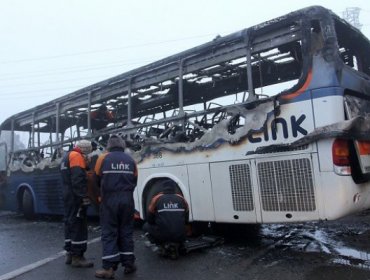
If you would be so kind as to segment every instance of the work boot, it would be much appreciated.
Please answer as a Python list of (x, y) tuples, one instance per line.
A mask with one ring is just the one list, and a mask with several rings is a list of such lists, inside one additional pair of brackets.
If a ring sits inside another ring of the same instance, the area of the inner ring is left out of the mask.
[(129, 274), (134, 272), (138, 269), (137, 268), (135, 264), (131, 264), (129, 265), (125, 265), (124, 272), (124, 274)]
[(176, 245), (171, 245), (168, 249), (168, 254), (171, 259), (174, 260), (178, 259), (179, 255), (178, 253), (178, 249)]
[(65, 264), (70, 265), (72, 262), (72, 254), (69, 252), (67, 252), (66, 255)]
[(100, 278), (109, 279), (113, 279), (114, 277), (114, 268), (112, 267), (108, 269), (105, 269), (104, 268), (97, 270), (95, 273), (95, 277)]
[(72, 260), (71, 265), (72, 267), (81, 268), (86, 268), (93, 267), (94, 264), (92, 262), (88, 261), (83, 257), (85, 256), (72, 256)]
[(169, 257), (170, 259), (174, 260), (178, 259), (179, 255), (179, 250), (178, 252), (179, 244), (177, 243), (168, 243), (164, 245), (164, 249), (165, 251), (164, 255), (165, 257)]

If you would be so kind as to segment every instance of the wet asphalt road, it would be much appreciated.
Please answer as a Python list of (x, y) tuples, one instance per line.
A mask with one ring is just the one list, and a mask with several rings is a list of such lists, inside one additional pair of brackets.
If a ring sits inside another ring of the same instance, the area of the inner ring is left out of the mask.
[[(304, 279), (355, 280), (370, 279), (370, 213), (365, 213), (335, 222), (297, 224), (293, 225), (267, 225), (262, 227), (258, 234), (251, 235), (247, 238), (234, 234), (238, 231), (233, 228), (227, 233), (223, 232), (225, 239), (225, 244), (215, 247), (189, 253), (175, 261), (159, 257), (155, 252), (145, 246), (145, 240), (139, 227), (135, 232), (135, 252), (137, 259), (138, 270), (134, 275), (124, 276), (122, 269), (117, 270), (116, 279), (206, 279), (253, 279), (257, 280), (282, 279), (288, 280)], [(63, 239), (63, 226), (60, 219), (43, 218), (35, 221), (28, 221), (13, 213), (0, 212), (0, 280), (11, 279), (44, 280), (59, 280), (96, 279), (94, 275), (95, 269), (100, 268), (101, 246), (99, 239), (99, 229), (96, 221), (91, 221), (89, 229), (89, 239), (93, 241), (88, 247), (86, 257), (95, 262), (95, 267), (87, 269), (76, 269), (64, 264), (64, 258), (62, 249)]]

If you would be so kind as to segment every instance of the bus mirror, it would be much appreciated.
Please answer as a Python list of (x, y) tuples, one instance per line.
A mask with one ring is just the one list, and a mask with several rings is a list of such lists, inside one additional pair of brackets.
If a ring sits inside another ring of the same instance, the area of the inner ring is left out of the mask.
[(7, 163), (7, 148), (6, 143), (0, 143), (0, 171), (6, 171), (7, 167), (6, 169)]

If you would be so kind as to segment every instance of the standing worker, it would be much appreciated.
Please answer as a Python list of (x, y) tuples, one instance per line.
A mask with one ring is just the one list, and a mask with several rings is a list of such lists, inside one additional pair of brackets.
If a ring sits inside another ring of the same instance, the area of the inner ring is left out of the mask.
[(86, 170), (87, 166), (85, 157), (90, 153), (92, 149), (90, 140), (80, 140), (73, 149), (64, 156), (61, 165), (61, 170), (64, 187), (64, 193), (65, 215), (64, 219), (65, 229), (65, 244), (64, 248), (67, 252), (66, 264), (71, 264), (72, 267), (92, 267), (93, 263), (86, 260), (84, 254), (87, 249), (87, 239), (88, 235), (87, 224), (87, 217), (86, 213), (88, 205), (90, 205), (90, 201), (87, 195), (87, 175)]
[(176, 192), (177, 184), (171, 180), (167, 180), (163, 182), (163, 191), (153, 197), (148, 207), (147, 220), (142, 229), (149, 234), (148, 237), (150, 241), (165, 248), (167, 244), (172, 243), (176, 244), (174, 252), (171, 247), (171, 258), (177, 258), (178, 254), (178, 248), (182, 246), (186, 238), (186, 227), (189, 217), (189, 210), (188, 205), (184, 197)]
[(114, 273), (120, 262), (124, 267), (124, 274), (133, 273), (136, 269), (135, 263), (133, 233), (134, 223), (134, 213), (135, 209), (133, 196), (133, 192), (136, 186), (138, 173), (136, 164), (130, 155), (124, 152), (125, 147), (125, 143), (122, 138), (116, 135), (112, 135), (108, 141), (107, 148), (108, 152), (99, 156), (95, 168), (96, 177), (101, 190), (100, 220), (102, 232), (101, 235), (103, 251), (102, 264), (102, 269), (96, 271), (95, 276), (98, 278), (104, 278), (108, 279), (114, 277)]

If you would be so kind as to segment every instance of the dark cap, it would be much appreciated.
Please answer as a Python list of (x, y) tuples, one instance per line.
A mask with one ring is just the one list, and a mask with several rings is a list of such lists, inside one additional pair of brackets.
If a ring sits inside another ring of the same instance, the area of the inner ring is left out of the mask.
[(176, 193), (177, 185), (173, 180), (169, 179), (168, 179), (164, 181), (163, 182), (163, 191), (166, 193)]
[(126, 146), (124, 141), (120, 136), (116, 135), (111, 135), (108, 141), (107, 146), (107, 150), (109, 151), (113, 148), (119, 148), (124, 149), (125, 147)]
[(103, 104), (99, 106), (98, 110), (102, 111), (106, 111), (107, 110), (107, 106), (104, 104)]

